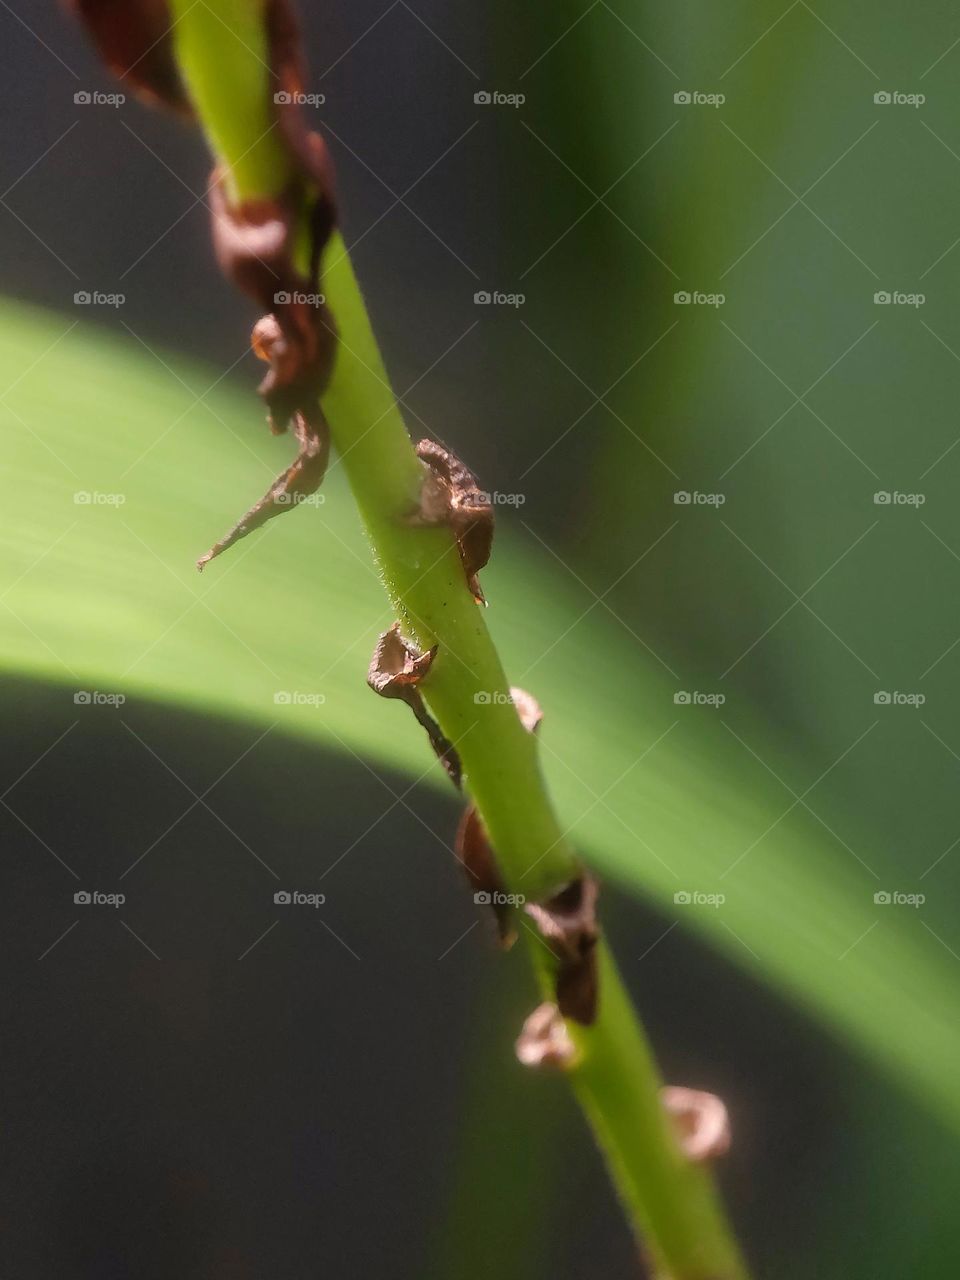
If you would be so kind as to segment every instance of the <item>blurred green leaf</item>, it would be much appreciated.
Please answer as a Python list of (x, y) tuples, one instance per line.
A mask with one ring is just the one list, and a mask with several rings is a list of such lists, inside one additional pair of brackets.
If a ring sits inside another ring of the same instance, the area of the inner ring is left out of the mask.
[[(292, 511), (197, 577), (193, 561), (261, 491), (290, 455), (289, 440), (270, 440), (251, 390), (236, 390), (209, 370), (11, 303), (0, 315), (0, 358), (9, 461), (2, 480), (4, 573), (0, 619), (0, 666), (63, 683), (65, 717), (85, 715), (73, 693), (91, 689), (170, 701), (268, 726), (393, 768), (444, 785), (409, 717), (375, 699), (364, 686), (365, 665), (378, 631), (392, 621), (351, 502), (334, 465), (321, 507)], [(646, 895), (867, 1052), (955, 1126), (960, 1125), (958, 960), (918, 911), (874, 905), (878, 882), (853, 849), (869, 857), (871, 832), (846, 825), (842, 842), (806, 807), (817, 799), (793, 794), (770, 774), (781, 769), (766, 737), (741, 714), (726, 728), (717, 709), (675, 704), (676, 686), (609, 614), (554, 559), (522, 541), (506, 516), (485, 582), (492, 625), (512, 678), (535, 693), (544, 706), (543, 757), (563, 814), (590, 859), (612, 880)], [(724, 894), (723, 907), (675, 903), (676, 893)], [(637, 957), (658, 940), (637, 939)], [(843, 779), (842, 759), (830, 776)]]

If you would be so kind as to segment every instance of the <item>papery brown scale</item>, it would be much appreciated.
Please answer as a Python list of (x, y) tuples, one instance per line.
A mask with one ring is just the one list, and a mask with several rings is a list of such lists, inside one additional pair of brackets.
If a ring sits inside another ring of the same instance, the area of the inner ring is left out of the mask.
[(442, 733), (437, 723), (427, 710), (419, 690), (420, 683), (429, 672), (438, 650), (437, 645), (423, 655), (400, 634), (400, 622), (395, 622), (378, 640), (368, 671), (367, 682), (371, 689), (382, 697), (398, 699), (406, 703), (426, 732), (435, 753), (456, 787), (461, 787), (462, 772), (459, 757), (454, 746)]
[(495, 915), (500, 944), (506, 949), (516, 940), (516, 932), (512, 925), (513, 909), (504, 901), (505, 889), (485, 828), (474, 805), (470, 804), (465, 810), (456, 833), (454, 849), (463, 866), (474, 894), (485, 895)]
[[(290, 179), (279, 196), (231, 202), (222, 170), (214, 170), (208, 192), (214, 250), (223, 274), (266, 313), (255, 329), (254, 348), (271, 366), (258, 388), (267, 405), (271, 430), (280, 434), (292, 421), (298, 444), (297, 457), (231, 531), (197, 562), (199, 568), (248, 533), (313, 493), (322, 481), (329, 452), (329, 432), (318, 402), (331, 376), (336, 350), (336, 325), (325, 302), (320, 302), (319, 272), (322, 255), (336, 224), (333, 169), (324, 139), (306, 126), (300, 100), (304, 75), (299, 28), (288, 0), (262, 0), (271, 77), (263, 90), (289, 158)], [(192, 108), (176, 63), (171, 13), (165, 0), (65, 0), (86, 25), (105, 63), (136, 92), (192, 116)], [(306, 263), (301, 266), (297, 256), (305, 233), (307, 242)]]
[[(296, 269), (294, 255), (303, 182), (297, 177), (281, 197), (230, 204), (223, 174), (217, 171), (212, 179), (210, 203), (215, 253), (223, 274), (267, 312), (254, 327), (250, 342), (256, 355), (271, 366), (257, 389), (267, 406), (270, 426), (275, 435), (284, 432), (292, 420), (299, 447), (296, 459), (231, 531), (197, 562), (199, 568), (271, 518), (292, 508), (296, 501), (317, 491), (324, 477), (329, 454), (329, 430), (319, 402), (331, 374), (336, 354), (336, 332), (332, 315), (319, 294), (315, 269), (309, 278)], [(311, 256), (316, 264), (321, 250), (315, 236)]]
[[(496, 857), (484, 825), (475, 806), (467, 805), (457, 831), (455, 841), (455, 852), (463, 864), (474, 893), (487, 894), (496, 919), (498, 934), (501, 945), (506, 948), (512, 946), (517, 936), (512, 924), (513, 908), (497, 896), (506, 894)], [(536, 699), (523, 689), (513, 686), (510, 690), (511, 699), (523, 727), (530, 733), (535, 733), (542, 719), (542, 711)]]
[(162, 104), (186, 116), (193, 116), (193, 110), (177, 67), (171, 34), (173, 22), (166, 0), (67, 0), (68, 6), (78, 14), (91, 36), (103, 61), (123, 83), (140, 96)]
[(544, 940), (557, 958), (556, 998), (561, 1014), (584, 1025), (591, 1025), (597, 1016), (597, 981), (596, 946), (599, 936), (596, 918), (597, 882), (585, 871), (546, 901), (526, 904), (524, 909), (534, 922)]
[[(273, 197), (231, 203), (223, 173), (214, 172), (210, 190), (214, 248), (222, 272), (265, 313), (255, 326), (251, 340), (255, 353), (271, 365), (257, 390), (267, 406), (270, 429), (276, 434), (284, 432), (292, 420), (300, 448), (293, 464), (227, 536), (200, 561), (200, 566), (268, 519), (295, 504), (291, 500), (314, 492), (323, 479), (329, 450), (329, 431), (319, 403), (332, 373), (337, 347), (337, 327), (320, 289), (321, 256), (336, 226), (333, 168), (324, 139), (306, 126), (301, 101), (304, 72), (298, 23), (287, 0), (266, 0), (264, 11), (271, 78), (269, 107), (290, 160), (290, 177), (284, 191)], [(300, 261), (304, 232), (306, 236), (306, 263)], [(415, 713), (427, 717), (421, 704)]]
[[(289, 0), (267, 0), (265, 15), (269, 62), (272, 76), (272, 108), (282, 137), (296, 161), (296, 168), (316, 184), (319, 201), (323, 208), (319, 217), (330, 217), (327, 237), (334, 227), (334, 173), (328, 150), (322, 137), (308, 127), (299, 97), (303, 91), (306, 76), (298, 21)], [(322, 224), (317, 230), (323, 234)]]
[(297, 223), (297, 203), (292, 190), (277, 198), (252, 200), (230, 205), (222, 174), (215, 172), (210, 194), (214, 251), (223, 274), (267, 312), (254, 328), (252, 342), (255, 352), (272, 366), (258, 388), (269, 409), (271, 427), (276, 434), (283, 431), (295, 413), (314, 409), (330, 377), (336, 353), (336, 334), (333, 318), (325, 302), (317, 302), (319, 285), (298, 272), (293, 260)]
[(379, 637), (368, 671), (368, 683), (375, 692), (384, 697), (405, 698), (407, 689), (416, 687), (429, 671), (438, 650), (437, 646), (422, 654), (401, 635), (399, 620)]
[(480, 487), (476, 476), (456, 456), (434, 441), (425, 438), (416, 445), (416, 453), (427, 469), (421, 491), (419, 508), (412, 518), (412, 523), (432, 526), (447, 525), (455, 536), (469, 589), (479, 603), (486, 603), (476, 574), (489, 562), (494, 532), (494, 519), (489, 496)]

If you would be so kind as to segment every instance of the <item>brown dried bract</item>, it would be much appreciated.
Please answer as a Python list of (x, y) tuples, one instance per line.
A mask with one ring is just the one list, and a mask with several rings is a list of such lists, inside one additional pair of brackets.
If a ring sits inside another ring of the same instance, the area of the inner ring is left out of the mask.
[(521, 1064), (535, 1069), (548, 1070), (567, 1070), (575, 1063), (576, 1050), (557, 1005), (548, 1002), (541, 1005), (525, 1019), (521, 1034), (515, 1045), (516, 1055)]
[[(328, 429), (318, 403), (332, 372), (336, 350), (336, 327), (319, 287), (321, 257), (336, 224), (333, 169), (323, 138), (306, 127), (301, 105), (304, 74), (299, 29), (288, 0), (262, 0), (270, 71), (268, 107), (286, 147), (291, 175), (285, 190), (275, 197), (232, 202), (223, 172), (214, 171), (209, 190), (214, 249), (222, 272), (266, 313), (253, 330), (254, 351), (271, 365), (258, 390), (266, 403), (272, 431), (282, 434), (292, 420), (299, 447), (295, 461), (225, 537), (197, 562), (199, 568), (245, 535), (315, 491), (322, 480), (329, 451)], [(171, 31), (174, 26), (166, 0), (67, 0), (87, 25), (105, 62), (138, 92), (192, 116), (193, 112), (176, 63)]]
[(294, 422), (294, 432), (299, 444), (299, 451), (295, 460), (277, 479), (266, 493), (225, 536), (197, 561), (197, 567), (201, 571), (207, 563), (251, 532), (316, 492), (324, 479), (329, 453), (329, 435), (322, 421), (309, 424), (304, 416), (298, 414)]
[(731, 1129), (727, 1108), (720, 1098), (711, 1093), (678, 1086), (668, 1086), (661, 1089), (660, 1097), (665, 1108), (674, 1120), (675, 1129), (683, 1151), (687, 1158), (697, 1163), (724, 1155), (729, 1149), (731, 1141)]
[(274, 200), (248, 201), (232, 207), (228, 202), (222, 174), (215, 172), (211, 190), (211, 208), (215, 254), (223, 273), (268, 311), (254, 327), (251, 342), (256, 355), (271, 365), (258, 390), (268, 406), (269, 423), (275, 435), (286, 430), (291, 418), (299, 447), (297, 458), (227, 536), (198, 561), (199, 568), (249, 532), (295, 505), (296, 500), (316, 491), (324, 478), (329, 452), (329, 430), (318, 404), (335, 359), (336, 337), (332, 317), (312, 282), (298, 272), (292, 259), (299, 203), (297, 180), (285, 196)]
[(437, 723), (427, 712), (418, 686), (429, 671), (437, 652), (437, 645), (422, 655), (400, 635), (400, 622), (395, 622), (379, 639), (369, 666), (367, 683), (381, 697), (401, 699), (411, 708), (417, 720), (427, 733), (432, 747), (454, 784), (459, 788), (461, 784), (461, 765), (455, 748), (443, 735)]
[(412, 522), (427, 525), (448, 525), (456, 539), (468, 586), (478, 603), (486, 603), (476, 575), (489, 561), (494, 531), (493, 513), (489, 497), (479, 486), (476, 476), (454, 455), (434, 441), (423, 439), (416, 446), (417, 455), (426, 466), (427, 472), (421, 491), (419, 509)]
[(542, 936), (557, 958), (559, 965), (556, 980), (557, 1003), (562, 1015), (586, 1025), (592, 1024), (596, 1017), (597, 991), (596, 946), (599, 935), (596, 919), (597, 882), (584, 872), (546, 902), (525, 904), (524, 909), (536, 924)]
[[(251, 341), (255, 352), (272, 366), (258, 389), (267, 406), (272, 431), (282, 433), (295, 415), (312, 413), (331, 376), (336, 352), (336, 331), (333, 318), (319, 289), (318, 276), (302, 274), (293, 263), (304, 198), (303, 183), (298, 177), (281, 197), (229, 204), (222, 173), (215, 171), (210, 188), (210, 204), (214, 250), (221, 271), (267, 313), (254, 328)], [(318, 216), (319, 202), (310, 196), (311, 217)], [(311, 223), (313, 245), (320, 242), (320, 229)]]
[[(273, 105), (280, 131), (289, 150), (297, 158), (297, 166), (303, 173), (312, 175), (320, 192), (332, 193), (334, 188), (332, 166), (322, 137), (307, 127), (301, 105), (306, 75), (298, 21), (288, 0), (267, 0), (265, 17), (270, 63), (273, 78)], [(328, 210), (333, 217), (332, 199)]]
[[(458, 828), (455, 841), (455, 852), (464, 866), (474, 893), (487, 895), (495, 915), (500, 944), (508, 949), (516, 939), (516, 932), (512, 925), (513, 908), (503, 901), (504, 887), (494, 852), (490, 844), (486, 829), (475, 807), (470, 804), (465, 811)], [(523, 689), (512, 687), (510, 691), (512, 701), (523, 727), (530, 733), (536, 732), (542, 719), (542, 711), (536, 699)]]
[[(258, 389), (266, 404), (271, 431), (279, 435), (292, 421), (299, 446), (297, 459), (228, 535), (197, 563), (201, 566), (246, 534), (316, 490), (322, 481), (329, 452), (329, 430), (318, 404), (333, 371), (337, 342), (335, 321), (320, 290), (321, 255), (336, 225), (333, 170), (324, 139), (306, 127), (300, 103), (303, 81), (299, 30), (287, 0), (266, 0), (265, 16), (271, 73), (271, 107), (290, 158), (292, 175), (286, 188), (279, 196), (231, 203), (223, 173), (215, 171), (211, 181), (210, 204), (214, 250), (222, 272), (266, 313), (254, 328), (251, 340), (254, 352), (271, 366)], [(299, 265), (304, 234), (307, 239), (307, 264)]]
[(171, 33), (173, 22), (166, 0), (68, 0), (87, 28), (103, 61), (125, 85), (144, 98), (160, 103), (187, 116), (192, 116), (193, 111), (179, 74), (174, 54)]
[(457, 856), (463, 865), (475, 896), (482, 895), (478, 900), (489, 902), (495, 914), (500, 944), (505, 948), (512, 946), (517, 936), (512, 924), (513, 909), (504, 900), (506, 895), (494, 853), (490, 845), (485, 828), (475, 807), (471, 804), (466, 808), (456, 833), (454, 849)]

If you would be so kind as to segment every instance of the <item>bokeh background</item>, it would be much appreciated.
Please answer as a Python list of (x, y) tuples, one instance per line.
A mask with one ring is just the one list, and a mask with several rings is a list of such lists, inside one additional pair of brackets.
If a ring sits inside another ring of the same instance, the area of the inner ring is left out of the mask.
[[(319, 120), (336, 157), (344, 228), (410, 429), (448, 441), (505, 501), (485, 589), (508, 671), (545, 704), (544, 761), (565, 818), (605, 880), (606, 922), (668, 1079), (721, 1092), (733, 1112), (735, 1143), (720, 1177), (758, 1276), (955, 1275), (957, 1248), (958, 812), (960, 349), (960, 26), (949, 4), (561, 3), (550, 8), (367, 0), (303, 13)], [(3, 109), (0, 376), (4, 444), (0, 648), (5, 706), (2, 769), (4, 1024), (1, 1245), (7, 1274), (28, 1277), (472, 1277), (636, 1275), (631, 1245), (591, 1141), (562, 1084), (528, 1078), (512, 1060), (512, 1040), (533, 996), (520, 957), (497, 957), (449, 852), (457, 812), (413, 727), (363, 688), (368, 652), (390, 617), (337, 468), (320, 507), (291, 513), (196, 580), (192, 564), (290, 456), (263, 426), (247, 339), (253, 317), (211, 266), (203, 192), (209, 165), (199, 135), (138, 104), (76, 104), (76, 92), (116, 92), (68, 12), (15, 0), (0, 8)], [(322, 910), (273, 906), (279, 887), (327, 894)], [(73, 904), (78, 889), (125, 893), (122, 909)], [(74, 304), (78, 291), (125, 295), (118, 307)], [(524, 296), (521, 305), (475, 303), (479, 291)], [(314, 694), (314, 703), (275, 703), (277, 691)], [(77, 493), (120, 495), (123, 502), (76, 502)]]

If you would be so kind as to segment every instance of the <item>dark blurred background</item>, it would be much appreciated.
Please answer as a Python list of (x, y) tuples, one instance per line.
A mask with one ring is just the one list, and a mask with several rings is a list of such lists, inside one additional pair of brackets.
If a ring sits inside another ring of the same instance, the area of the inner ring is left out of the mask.
[[(954, 15), (949, 5), (855, 5), (821, 16), (808, 7), (561, 4), (544, 13), (503, 4), (363, 3), (302, 7), (319, 117), (336, 158), (344, 228), (394, 382), (423, 424), (454, 443), (492, 490), (524, 493), (522, 537), (541, 541), (690, 681), (728, 679), (729, 698), (763, 720), (805, 788), (871, 721), (876, 688), (912, 689), (939, 654), (929, 720), (955, 746), (956, 513), (957, 213), (960, 203)], [(632, 1246), (588, 1133), (561, 1084), (528, 1078), (512, 1060), (511, 1040), (533, 998), (520, 959), (495, 956), (448, 856), (456, 804), (349, 754), (147, 702), (95, 709), (45, 758), (70, 721), (61, 689), (6, 677), (2, 776), (16, 810), (2, 810), (4, 954), (1, 1247), (13, 1277), (392, 1277), (635, 1276)], [(718, 1091), (734, 1112), (735, 1144), (720, 1177), (758, 1276), (955, 1275), (956, 1148), (942, 1127), (837, 1036), (655, 908), (608, 889), (607, 924), (669, 1080)], [(251, 394), (258, 372), (246, 349), (251, 320), (211, 264), (202, 194), (210, 163), (194, 132), (137, 104), (76, 108), (77, 90), (116, 91), (64, 9), (14, 0), (0, 8), (4, 134), (2, 291), (161, 353), (188, 353)], [(956, 834), (954, 763), (931, 735), (903, 721), (831, 779), (831, 815), (849, 805), (856, 829), (885, 834), (869, 853), (904, 888)], [(111, 883), (146, 848), (126, 909), (73, 920), (61, 856), (85, 883)], [(347, 849), (322, 914), (276, 915), (271, 893)], [(674, 505), (676, 490), (723, 491), (733, 535)], [(872, 504), (877, 489), (925, 492), (925, 525)], [(943, 946), (957, 948), (949, 858), (937, 888)], [(77, 290), (124, 293), (123, 308), (76, 311)], [(923, 110), (872, 101), (883, 86), (928, 94)], [(925, 311), (873, 303), (885, 289), (926, 292)], [(784, 609), (850, 553), (809, 611)], [(727, 95), (721, 109), (673, 101), (683, 86)], [(524, 294), (520, 308), (474, 305), (479, 290)], [(726, 294), (722, 308), (673, 302), (684, 289)], [(525, 93), (522, 107), (476, 105), (475, 92)], [(636, 561), (673, 520), (669, 554)], [(851, 550), (876, 518), (894, 515), (862, 552)], [(215, 815), (192, 799), (216, 782)], [(392, 793), (406, 798), (370, 830)]]

